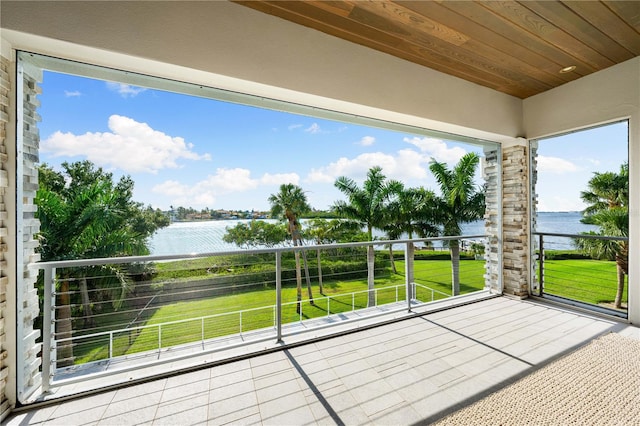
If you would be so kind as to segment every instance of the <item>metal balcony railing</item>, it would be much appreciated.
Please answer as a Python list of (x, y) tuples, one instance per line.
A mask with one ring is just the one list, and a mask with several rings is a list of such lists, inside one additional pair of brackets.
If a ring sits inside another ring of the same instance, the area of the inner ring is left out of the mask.
[[(479, 240), (484, 244), (484, 236), (474, 236), (367, 242), (168, 256), (149, 256), (78, 260), (36, 263), (31, 266), (40, 270), (43, 387), (46, 392), (54, 383), (73, 383), (103, 374), (112, 374), (152, 364), (262, 341), (281, 341), (286, 337), (308, 330), (342, 325), (392, 312), (410, 311), (417, 306), (451, 296), (451, 263), (447, 253), (415, 249), (416, 245), (427, 247), (436, 241)], [(484, 289), (485, 264), (463, 250), (460, 265), (460, 288), (462, 294)], [(375, 247), (373, 259), (368, 256), (368, 246)], [(298, 284), (303, 292), (299, 300), (297, 294)]]
[[(623, 249), (629, 238), (581, 234), (545, 233), (534, 232), (537, 245), (535, 254), (537, 289), (538, 296), (619, 317), (627, 318), (627, 305), (628, 297), (625, 274), (619, 269), (613, 253)], [(591, 254), (579, 248), (578, 240), (595, 242), (600, 250), (593, 250)], [(615, 302), (617, 294), (621, 299), (618, 307)], [(623, 286), (622, 291), (618, 294), (618, 286)], [(605, 250), (606, 244), (610, 247)]]

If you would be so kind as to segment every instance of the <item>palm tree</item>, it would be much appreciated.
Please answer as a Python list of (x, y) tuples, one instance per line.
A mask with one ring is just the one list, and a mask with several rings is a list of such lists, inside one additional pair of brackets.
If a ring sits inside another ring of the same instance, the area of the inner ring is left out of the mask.
[[(43, 261), (78, 259), (148, 254), (146, 238), (158, 228), (146, 222), (146, 218), (139, 204), (131, 201), (133, 182), (124, 176), (115, 186), (111, 175), (93, 167), (90, 162), (80, 162), (72, 164), (63, 163), (64, 172), (68, 178), (45, 165), (39, 167), (40, 186), (36, 194), (37, 216), (40, 222), (39, 251)], [(71, 280), (78, 283), (85, 326), (92, 326), (93, 316), (89, 294), (88, 280), (103, 293), (109, 293), (114, 309), (118, 309), (131, 285), (117, 266), (105, 266), (67, 269), (59, 282), (57, 292), (59, 296), (56, 329), (59, 338), (64, 339), (72, 336)], [(58, 366), (73, 364), (72, 341), (58, 343)]]
[[(348, 202), (341, 200), (335, 202), (333, 208), (336, 213), (343, 217), (359, 222), (361, 226), (366, 228), (369, 241), (373, 241), (373, 228), (382, 229), (388, 223), (389, 217), (387, 210), (388, 204), (391, 198), (400, 191), (402, 185), (399, 181), (392, 180), (387, 182), (385, 177), (382, 173), (381, 167), (372, 167), (368, 172), (362, 188), (358, 187), (357, 183), (352, 179), (344, 176), (340, 177), (336, 180), (335, 185), (341, 192), (347, 196)], [(369, 245), (367, 249), (368, 279), (368, 287), (369, 293), (368, 306), (375, 306), (374, 279), (374, 269), (375, 255), (373, 245)]]
[[(273, 217), (282, 217), (288, 222), (288, 232), (291, 236), (295, 248), (303, 243), (300, 232), (300, 224), (298, 220), (298, 216), (311, 210), (304, 192), (299, 186), (290, 183), (281, 185), (277, 194), (271, 194), (268, 200), (271, 206), (271, 213)], [(298, 250), (294, 251), (296, 270), (297, 294), (297, 313), (301, 312), (301, 302), (302, 298), (300, 260), (300, 254)], [(313, 305), (313, 298), (305, 252), (303, 252), (307, 285), (310, 302)]]
[[(387, 213), (389, 217), (383, 229), (390, 240), (397, 240), (405, 233), (410, 240), (414, 237), (414, 233), (424, 238), (437, 235), (437, 227), (433, 224), (434, 220), (433, 203), (434, 193), (423, 188), (405, 188), (401, 184), (393, 200), (389, 204), (387, 208)], [(393, 273), (397, 273), (393, 256), (392, 246), (389, 244), (389, 251), (390, 261)]]
[[(443, 227), (443, 236), (456, 236), (461, 234), (461, 224), (471, 222), (482, 218), (485, 210), (485, 193), (474, 184), (473, 179), (480, 158), (474, 153), (467, 153), (459, 161), (452, 170), (447, 169), (446, 164), (432, 160), (430, 164), (430, 169), (438, 184), (440, 191), (440, 197), (434, 197), (436, 218)], [(453, 296), (458, 295), (460, 290), (459, 275), (459, 267), (460, 257), (458, 240), (450, 240), (449, 244), (452, 264), (452, 286)]]
[[(581, 193), (581, 197), (588, 205), (584, 212), (582, 222), (599, 226), (599, 232), (589, 232), (590, 235), (613, 236), (629, 238), (629, 212), (628, 208), (629, 192), (629, 174), (628, 163), (623, 163), (619, 173), (610, 172), (600, 173), (596, 172), (588, 183), (588, 190)], [(625, 275), (628, 275), (628, 255), (629, 245), (627, 241), (576, 238), (575, 242), (579, 248), (594, 258), (615, 260), (617, 272), (617, 289), (614, 304), (615, 308), (621, 308), (625, 284)]]

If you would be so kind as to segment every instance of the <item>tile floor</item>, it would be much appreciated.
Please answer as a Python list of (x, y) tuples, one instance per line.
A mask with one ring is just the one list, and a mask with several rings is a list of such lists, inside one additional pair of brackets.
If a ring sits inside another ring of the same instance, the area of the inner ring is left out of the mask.
[(530, 300), (522, 301), (498, 297), (350, 334), (175, 376), (12, 414), (5, 422), (6, 426), (25, 425), (213, 425), (236, 424), (293, 425), (321, 424), (353, 425), (357, 424), (402, 425), (430, 422), (503, 386), (607, 332), (616, 332), (640, 338), (640, 329), (613, 321)]

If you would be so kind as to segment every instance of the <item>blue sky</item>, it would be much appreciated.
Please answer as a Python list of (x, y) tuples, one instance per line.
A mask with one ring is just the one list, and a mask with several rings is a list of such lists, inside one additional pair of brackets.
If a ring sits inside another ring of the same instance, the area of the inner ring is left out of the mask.
[[(466, 152), (473, 151), (482, 154), (481, 147), (356, 125), (220, 102), (212, 100), (49, 72), (45, 72), (40, 99), (41, 161), (58, 168), (61, 163), (88, 159), (117, 176), (129, 174), (135, 182), (134, 200), (163, 209), (178, 206), (217, 209), (268, 210), (268, 195), (277, 192), (280, 184), (291, 182), (302, 186), (313, 208), (326, 209), (343, 195), (332, 186), (338, 176), (348, 176), (361, 183), (370, 167), (380, 165), (387, 177), (401, 180), (407, 185), (436, 189), (436, 183), (427, 169), (431, 158), (453, 164)], [(594, 171), (617, 170), (626, 157), (626, 126), (617, 125), (596, 131), (597, 135), (572, 135), (540, 142), (540, 211), (582, 210), (579, 194)], [(601, 142), (607, 143), (603, 152)]]

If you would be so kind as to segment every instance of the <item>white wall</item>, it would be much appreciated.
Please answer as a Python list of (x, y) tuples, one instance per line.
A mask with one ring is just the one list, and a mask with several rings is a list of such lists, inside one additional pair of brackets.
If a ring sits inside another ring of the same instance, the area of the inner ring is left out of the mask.
[(636, 261), (640, 258), (640, 56), (630, 60), (541, 94), (524, 100), (524, 124), (527, 137), (533, 139), (574, 130), (620, 119), (629, 119), (630, 222), (630, 233), (631, 237), (629, 271), (629, 317), (634, 324), (640, 324), (640, 262)]

